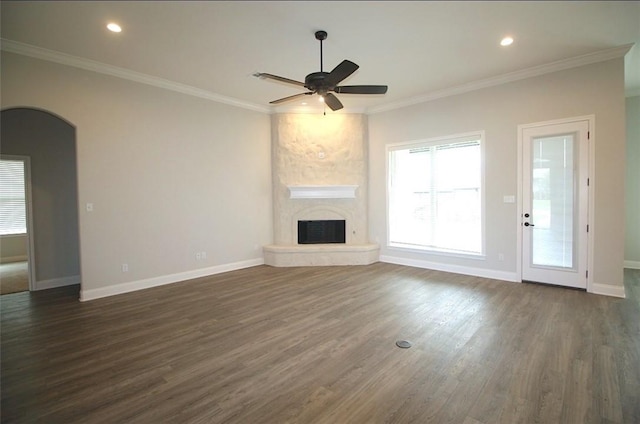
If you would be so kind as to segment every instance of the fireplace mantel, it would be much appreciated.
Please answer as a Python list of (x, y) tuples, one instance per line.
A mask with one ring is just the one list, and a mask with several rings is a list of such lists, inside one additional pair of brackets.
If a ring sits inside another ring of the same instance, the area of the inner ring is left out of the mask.
[(340, 199), (355, 198), (355, 192), (359, 185), (307, 185), (305, 186), (288, 186), (290, 193), (290, 199)]

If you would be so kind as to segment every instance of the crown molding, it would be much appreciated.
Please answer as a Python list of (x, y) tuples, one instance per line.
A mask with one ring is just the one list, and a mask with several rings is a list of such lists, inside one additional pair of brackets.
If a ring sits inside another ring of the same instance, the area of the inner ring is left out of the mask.
[(241, 108), (264, 113), (271, 113), (271, 108), (214, 93), (209, 91), (142, 73), (75, 56), (3, 38), (0, 41), (0, 49), (4, 51), (43, 60), (57, 63), (103, 74), (152, 86), (200, 98)]
[[(71, 55), (7, 39), (0, 38), (0, 49), (5, 51), (116, 77), (212, 101), (267, 114), (280, 113), (320, 113), (323, 111), (316, 107), (293, 106), (269, 107), (225, 96), (205, 90), (142, 73)], [(533, 67), (432, 92), (400, 101), (367, 108), (352, 108), (341, 110), (337, 113), (350, 113), (373, 114), (397, 109), (438, 99), (546, 74), (622, 57), (632, 48), (634, 44), (625, 45)], [(640, 94), (640, 89), (625, 93), (626, 97), (632, 97)]]
[(634, 44), (627, 44), (622, 46), (607, 49), (575, 57), (557, 61), (476, 81), (436, 91), (419, 96), (400, 101), (373, 107), (367, 109), (367, 114), (372, 114), (389, 111), (442, 98), (516, 81), (564, 70), (622, 57), (632, 48)]

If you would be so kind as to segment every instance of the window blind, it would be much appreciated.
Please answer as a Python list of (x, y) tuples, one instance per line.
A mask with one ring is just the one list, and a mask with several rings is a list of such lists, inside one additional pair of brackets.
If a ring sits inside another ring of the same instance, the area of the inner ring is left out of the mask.
[(19, 160), (0, 160), (0, 235), (22, 234), (26, 233), (26, 212), (24, 175), (24, 162)]

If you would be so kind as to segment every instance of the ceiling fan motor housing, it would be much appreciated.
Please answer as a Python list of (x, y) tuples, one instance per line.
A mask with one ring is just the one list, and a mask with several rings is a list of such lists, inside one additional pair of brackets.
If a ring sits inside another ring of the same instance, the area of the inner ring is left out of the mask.
[(325, 84), (325, 80), (329, 73), (327, 72), (315, 72), (306, 76), (305, 81), (305, 87), (310, 90), (314, 92), (327, 92), (333, 89), (335, 87), (331, 87)]

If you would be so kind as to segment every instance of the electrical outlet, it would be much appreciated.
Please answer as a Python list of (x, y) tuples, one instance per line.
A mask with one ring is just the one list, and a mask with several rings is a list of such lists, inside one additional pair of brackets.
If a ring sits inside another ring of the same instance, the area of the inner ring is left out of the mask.
[(203, 251), (202, 253), (201, 251), (201, 259), (203, 260), (207, 258), (207, 253)]
[(500, 261), (504, 261), (504, 255), (503, 253), (499, 253), (498, 256), (498, 260)]
[(201, 252), (197, 252), (195, 255), (197, 261), (198, 259), (198, 261), (202, 259), (202, 255)]
[(122, 272), (124, 273), (129, 271), (129, 269), (128, 264), (124, 263), (121, 266)]

